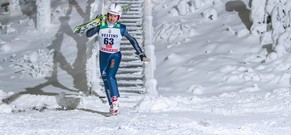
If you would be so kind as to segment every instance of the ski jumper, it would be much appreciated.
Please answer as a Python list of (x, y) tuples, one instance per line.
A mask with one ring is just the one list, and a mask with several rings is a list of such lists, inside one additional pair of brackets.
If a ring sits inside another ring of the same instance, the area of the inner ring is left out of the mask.
[(136, 51), (136, 55), (137, 53), (139, 55), (143, 53), (135, 38), (129, 35), (126, 29), (126, 26), (120, 23), (121, 22), (117, 22), (113, 25), (110, 25), (108, 21), (104, 21), (101, 25), (88, 30), (86, 33), (86, 37), (90, 37), (98, 33), (99, 46), (100, 50), (99, 57), (100, 73), (101, 73), (104, 84), (106, 95), (110, 106), (112, 103), (112, 97), (115, 96), (119, 97), (120, 96), (116, 79), (115, 77), (119, 67), (119, 65), (121, 61), (122, 56), (120, 50), (120, 45), (122, 37), (125, 36), (130, 42), (133, 46)]

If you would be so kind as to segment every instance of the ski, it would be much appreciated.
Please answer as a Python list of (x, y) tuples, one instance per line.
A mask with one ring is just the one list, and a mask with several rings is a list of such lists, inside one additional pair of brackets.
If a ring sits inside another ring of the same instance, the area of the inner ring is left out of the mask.
[[(87, 30), (95, 27), (100, 25), (106, 20), (107, 16), (107, 14), (104, 15), (100, 14), (101, 15), (96, 15), (98, 16), (94, 19), (90, 21), (83, 24), (77, 26), (73, 29), (73, 33), (77, 33), (81, 34), (85, 32)], [(131, 6), (131, 4), (127, 4), (129, 5), (122, 6), (122, 12), (125, 12), (129, 11), (129, 10)]]

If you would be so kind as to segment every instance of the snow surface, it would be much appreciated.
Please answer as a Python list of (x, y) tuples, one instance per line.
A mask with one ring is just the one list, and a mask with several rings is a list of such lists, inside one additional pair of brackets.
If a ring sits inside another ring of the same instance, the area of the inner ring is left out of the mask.
[[(261, 28), (258, 33), (251, 33), (245, 13), (251, 13), (252, 17), (262, 13), (270, 13), (270, 8), (276, 2), (268, 0), (267, 11), (261, 11), (263, 5), (257, 5), (250, 9), (248, 0), (239, 1), (217, 0), (206, 1), (202, 0), (184, 1), (153, 0), (153, 19), (155, 54), (157, 59), (155, 76), (157, 81), (157, 88), (158, 96), (151, 96), (146, 94), (136, 95), (121, 95), (120, 102), (120, 114), (113, 117), (108, 114), (108, 106), (105, 99), (101, 99), (93, 95), (85, 96), (86, 83), (85, 81), (86, 47), (87, 37), (73, 34), (71, 29), (90, 17), (90, 9), (92, 1), (63, 0), (59, 1), (53, 0), (51, 4), (52, 8), (52, 23), (47, 31), (36, 30), (36, 16), (34, 2), (21, 1), (21, 15), (18, 11), (11, 14), (1, 9), (0, 22), (0, 114), (0, 134), (39, 134), (133, 134), (166, 134), (217, 135), (289, 135), (291, 131), (291, 104), (290, 71), (291, 62), (290, 49), (290, 32), (289, 28), (284, 33), (272, 32), (277, 35), (262, 33)], [(65, 91), (67, 97), (73, 97), (81, 100), (76, 110), (62, 110), (58, 104), (55, 95)], [(273, 39), (269, 41), (261, 40), (269, 36)], [(253, 17), (252, 21), (260, 21), (260, 18)], [(187, 7), (184, 12), (178, 9)], [(4, 0), (0, 4), (5, 5)], [(256, 7), (258, 12), (254, 12)]]

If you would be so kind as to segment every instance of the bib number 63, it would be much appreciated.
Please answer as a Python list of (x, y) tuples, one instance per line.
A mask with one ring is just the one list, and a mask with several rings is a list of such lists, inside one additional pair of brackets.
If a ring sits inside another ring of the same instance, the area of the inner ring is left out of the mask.
[(114, 39), (112, 38), (104, 38), (104, 44), (107, 45), (108, 44), (113, 45), (114, 43)]

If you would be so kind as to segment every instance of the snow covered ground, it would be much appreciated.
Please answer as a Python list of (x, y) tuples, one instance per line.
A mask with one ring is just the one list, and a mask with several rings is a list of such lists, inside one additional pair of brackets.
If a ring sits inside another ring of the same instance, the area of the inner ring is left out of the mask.
[[(23, 3), (22, 13), (12, 15), (1, 13), (0, 20), (0, 100), (0, 134), (113, 134), (180, 134), (203, 135), (289, 135), (291, 131), (291, 102), (290, 75), (291, 57), (288, 53), (275, 59), (267, 57), (272, 51), (272, 44), (261, 44), (259, 35), (249, 33), (250, 23), (246, 14), (250, 12), (249, 1), (212, 0), (215, 4), (203, 3), (196, 7), (187, 7), (186, 15), (178, 15), (180, 6), (179, 1), (153, 0), (155, 53), (157, 58), (157, 67), (155, 75), (158, 82), (157, 86), (158, 96), (154, 97), (143, 95), (134, 97), (126, 96), (120, 99), (120, 115), (109, 117), (107, 103), (95, 96), (83, 96), (85, 74), (86, 54), (86, 48), (85, 43), (89, 40), (85, 37), (73, 34), (71, 28), (89, 17), (89, 1), (52, 1), (52, 24), (47, 32), (40, 32), (35, 29), (34, 10), (33, 3)], [(77, 95), (81, 100), (77, 109), (64, 111), (57, 105), (55, 95), (63, 91), (70, 96)]]

